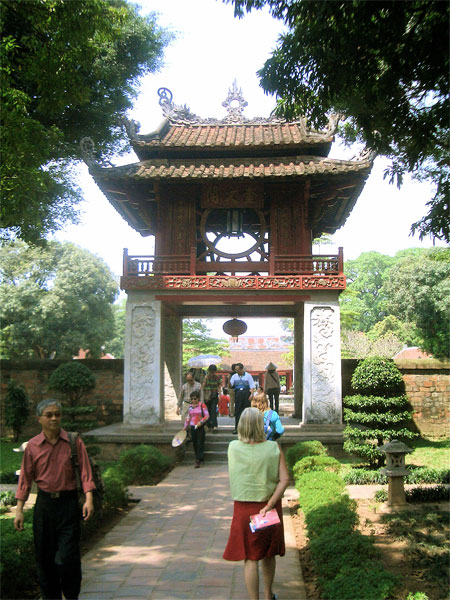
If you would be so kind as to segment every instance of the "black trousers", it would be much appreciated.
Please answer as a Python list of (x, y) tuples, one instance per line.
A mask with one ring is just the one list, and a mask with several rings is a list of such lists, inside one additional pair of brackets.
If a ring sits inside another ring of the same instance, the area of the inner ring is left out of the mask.
[(190, 426), (191, 433), (191, 437), (195, 454), (196, 460), (203, 461), (204, 448), (205, 442), (205, 430), (204, 425), (195, 430), (195, 426)]
[(209, 400), (205, 402), (209, 414), (209, 418), (206, 424), (209, 428), (218, 428), (217, 414), (218, 396), (217, 392), (211, 392)]
[(278, 388), (274, 388), (272, 389), (268, 389), (267, 392), (268, 397), (271, 409), (276, 411), (278, 414), (279, 410), (279, 401), (280, 389)]
[(34, 511), (33, 527), (38, 577), (43, 599), (61, 600), (63, 595), (68, 600), (76, 600), (79, 595), (81, 584), (81, 562), (79, 541), (80, 537), (80, 512), (76, 490), (68, 495), (64, 495), (59, 498), (51, 498), (42, 493), (38, 493)]
[(250, 391), (247, 389), (235, 389), (235, 429), (237, 430), (238, 425), (240, 417), (244, 409), (251, 406), (250, 399)]

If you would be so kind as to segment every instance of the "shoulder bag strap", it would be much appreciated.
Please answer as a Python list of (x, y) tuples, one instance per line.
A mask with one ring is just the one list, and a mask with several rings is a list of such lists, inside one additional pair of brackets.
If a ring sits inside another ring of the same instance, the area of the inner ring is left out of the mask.
[(79, 435), (78, 432), (68, 432), (68, 434), (71, 450), (71, 454), (70, 458), (74, 472), (76, 483), (76, 487), (79, 492), (82, 488), (81, 484), (80, 467), (79, 469), (78, 455), (76, 441)]

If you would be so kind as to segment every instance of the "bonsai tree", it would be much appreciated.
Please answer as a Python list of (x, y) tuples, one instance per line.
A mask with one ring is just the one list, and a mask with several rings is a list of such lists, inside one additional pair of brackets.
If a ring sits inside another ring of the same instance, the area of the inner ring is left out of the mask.
[(67, 397), (72, 408), (76, 407), (78, 403), (85, 393), (95, 387), (95, 378), (91, 371), (83, 364), (77, 360), (60, 365), (51, 375), (49, 379), (49, 389), (64, 393)]
[(5, 424), (13, 430), (13, 440), (17, 442), (29, 415), (29, 397), (24, 387), (16, 382), (15, 380), (11, 379), (8, 384), (6, 397), (5, 398)]
[(379, 468), (385, 464), (385, 455), (378, 450), (379, 446), (390, 440), (395, 439), (406, 441), (417, 436), (407, 426), (412, 416), (405, 390), (401, 373), (392, 360), (386, 358), (372, 357), (364, 360), (358, 365), (353, 374), (351, 384), (356, 394), (347, 396), (343, 399), (345, 428), (344, 433), (344, 450), (357, 456), (368, 462), (371, 468)]

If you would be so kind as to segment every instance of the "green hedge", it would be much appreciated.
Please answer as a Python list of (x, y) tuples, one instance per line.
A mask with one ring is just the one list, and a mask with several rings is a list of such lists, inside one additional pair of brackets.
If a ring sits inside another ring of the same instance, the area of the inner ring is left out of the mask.
[(327, 454), (327, 449), (321, 442), (314, 440), (312, 441), (298, 442), (287, 450), (286, 457), (287, 466), (291, 473), (296, 463), (303, 458), (311, 456), (323, 456)]
[(158, 477), (170, 468), (172, 464), (173, 460), (164, 455), (154, 446), (142, 444), (131, 449), (121, 452), (116, 467), (120, 476), (127, 485), (144, 485), (153, 484), (156, 478)]
[(341, 468), (339, 461), (332, 457), (326, 456), (308, 456), (296, 462), (292, 471), (295, 479), (307, 472), (322, 470), (331, 471), (338, 473)]
[(324, 600), (383, 600), (392, 596), (392, 592), (399, 582), (398, 578), (382, 567), (379, 561), (378, 552), (370, 538), (362, 535), (356, 528), (359, 521), (356, 511), (356, 503), (347, 495), (344, 481), (337, 473), (326, 471), (310, 471), (296, 478), (296, 486), (300, 493), (300, 506), (304, 514), (310, 542), (310, 551)]
[[(433, 503), (446, 502), (450, 501), (450, 491), (447, 486), (441, 485), (435, 485), (437, 486), (425, 487), (417, 487), (405, 490), (405, 498), (408, 503)], [(388, 499), (388, 491), (384, 489), (375, 492), (374, 499), (379, 502), (386, 502)]]
[(33, 510), (26, 510), (24, 518), (24, 530), (20, 532), (16, 531), (14, 527), (13, 518), (0, 518), (1, 559), (0, 563), (1, 583), (0, 597), (5, 599), (18, 598), (23, 599), (39, 597), (35, 559), (32, 525)]
[[(421, 467), (410, 465), (407, 468), (408, 473), (405, 478), (405, 483), (410, 484), (421, 484), (425, 483), (442, 484), (446, 484), (450, 483), (450, 469), (437, 469), (426, 467)], [(383, 484), (388, 484), (388, 477), (379, 470), (362, 469), (358, 468), (354, 468), (342, 474), (343, 479), (346, 484), (360, 485)]]

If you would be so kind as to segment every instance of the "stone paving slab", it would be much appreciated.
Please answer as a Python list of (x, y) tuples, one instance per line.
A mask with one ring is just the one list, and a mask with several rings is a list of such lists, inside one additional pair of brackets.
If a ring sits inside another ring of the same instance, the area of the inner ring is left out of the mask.
[[(243, 574), (243, 562), (228, 562), (221, 558), (226, 544), (232, 517), (233, 503), (230, 497), (227, 464), (205, 464), (200, 470), (184, 464), (178, 466), (157, 486), (133, 487), (129, 489), (140, 502), (102, 540), (83, 557), (83, 580), (80, 598), (84, 600), (170, 600), (174, 599), (233, 600), (245, 600), (247, 596)], [(281, 600), (306, 600), (293, 526), (286, 500), (296, 492), (293, 488), (288, 488), (283, 506), (286, 546), (286, 557), (277, 557), (277, 567), (273, 589)]]

